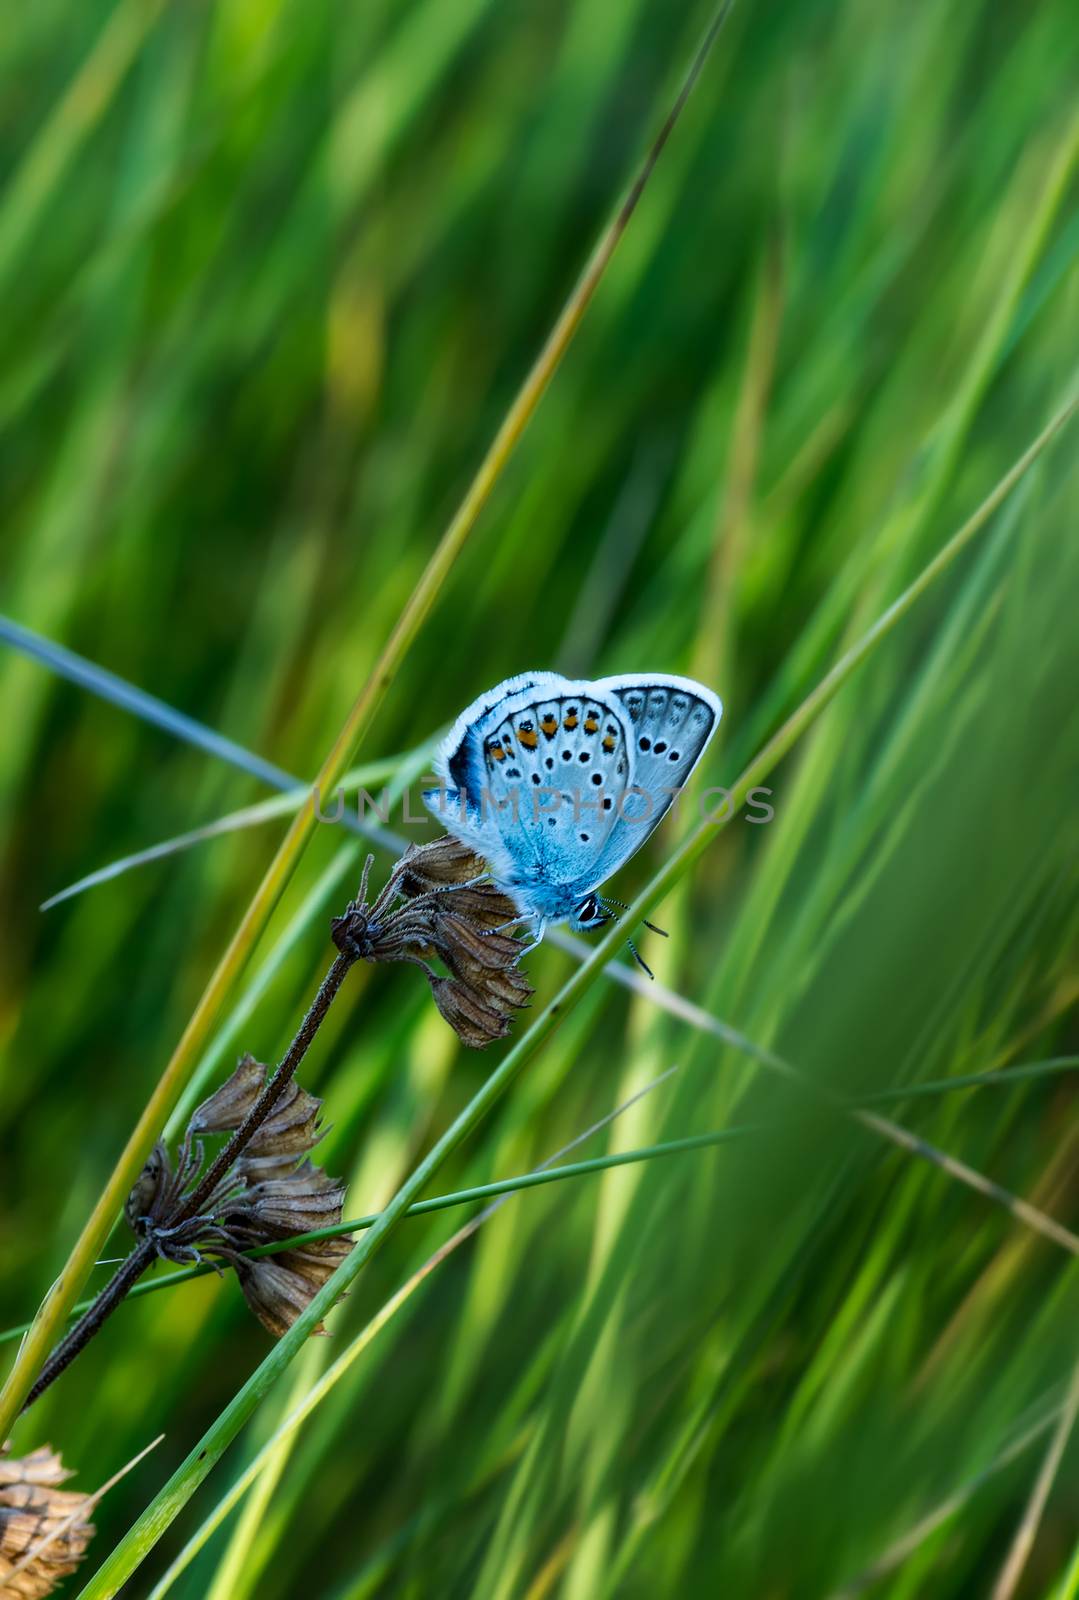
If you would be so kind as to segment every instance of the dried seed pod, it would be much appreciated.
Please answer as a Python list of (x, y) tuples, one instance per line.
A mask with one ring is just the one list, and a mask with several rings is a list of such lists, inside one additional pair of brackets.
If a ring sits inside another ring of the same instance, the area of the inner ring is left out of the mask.
[(486, 863), (461, 841), (448, 834), (423, 845), (411, 844), (399, 860), (394, 870), (400, 877), (399, 890), (407, 897), (412, 898), (431, 889), (452, 885), (458, 886), (470, 880), (483, 876), (487, 870)]
[[(273, 1108), (252, 1135), (236, 1168), (236, 1174), (251, 1183), (288, 1174), (300, 1157), (317, 1144), (327, 1131), (321, 1123), (322, 1100), (309, 1094), (293, 1079), (285, 1086)], [(245, 1054), (226, 1083), (196, 1109), (188, 1130), (189, 1141), (194, 1134), (235, 1132), (251, 1111), (267, 1080), (267, 1068), (250, 1054)]]
[[(240, 1257), (237, 1262), (237, 1276), (249, 1307), (272, 1336), (278, 1339), (285, 1333), (353, 1247), (349, 1238), (337, 1237), (261, 1258)], [(314, 1332), (322, 1333), (326, 1330), (320, 1323)]]
[(142, 1237), (149, 1239), (160, 1256), (176, 1262), (197, 1262), (204, 1256), (234, 1266), (249, 1306), (275, 1337), (287, 1328), (352, 1247), (347, 1235), (316, 1241), (266, 1257), (248, 1258), (244, 1251), (339, 1224), (342, 1219), (346, 1187), (304, 1158), (322, 1135), (321, 1102), (292, 1080), (234, 1163), (207, 1198), (198, 1214), (177, 1223), (170, 1220), (203, 1165), (203, 1148), (197, 1134), (233, 1133), (245, 1120), (265, 1085), (267, 1069), (252, 1056), (245, 1054), (226, 1083), (197, 1108), (186, 1131), (175, 1173), (164, 1145), (157, 1145), (125, 1208), (130, 1225)]
[[(238, 1195), (228, 1219), (231, 1235), (243, 1249), (338, 1225), (341, 1221), (346, 1187), (307, 1160), (285, 1176), (255, 1184)], [(249, 1305), (269, 1332), (278, 1338), (292, 1323), (352, 1248), (351, 1237), (339, 1235), (307, 1243), (263, 1257), (237, 1256), (235, 1264), (242, 1289)]]
[[(269, 1114), (254, 1133), (247, 1147), (249, 1155), (295, 1158), (312, 1148), (322, 1136), (320, 1121), (322, 1101), (308, 1093), (293, 1079), (287, 1084)], [(245, 1054), (226, 1083), (196, 1109), (188, 1129), (191, 1134), (236, 1131), (252, 1109), (267, 1080), (267, 1067), (249, 1054)]]
[(155, 1144), (125, 1204), (125, 1218), (132, 1230), (138, 1232), (142, 1218), (155, 1216), (163, 1196), (171, 1190), (173, 1174), (166, 1146), (159, 1140)]
[(249, 1053), (245, 1053), (240, 1059), (234, 1071), (222, 1086), (196, 1108), (189, 1126), (191, 1133), (235, 1131), (251, 1109), (265, 1083), (267, 1068)]
[(21, 1459), (6, 1455), (7, 1447), (0, 1451), (0, 1600), (40, 1600), (51, 1593), (60, 1580), (76, 1570), (95, 1531), (89, 1517), (92, 1506), (91, 1496), (57, 1487), (71, 1476), (56, 1453), (46, 1446)]
[[(439, 1009), (465, 1044), (478, 1049), (508, 1033), (511, 1011), (526, 1004), (534, 990), (518, 967), (522, 945), (508, 932), (521, 918), (513, 900), (485, 878), (484, 862), (458, 841), (448, 836), (424, 846), (410, 846), (397, 864), (377, 900), (369, 906), (364, 897), (372, 859), (368, 858), (358, 898), (331, 926), (337, 948), (371, 962), (404, 961), (423, 967)], [(450, 971), (449, 979), (430, 964), (437, 959)]]
[(247, 1148), (252, 1155), (265, 1156), (303, 1153), (319, 1142), (325, 1130), (321, 1126), (322, 1101), (307, 1092), (293, 1079), (286, 1087), (270, 1114), (261, 1125)]
[(504, 1010), (487, 1002), (479, 992), (457, 979), (432, 976), (430, 982), (433, 997), (442, 1016), (457, 1033), (462, 1042), (472, 1048), (482, 1048), (493, 1041), (506, 1035), (509, 1028), (509, 1018)]
[(516, 971), (515, 963), (521, 953), (517, 940), (505, 935), (481, 930), (467, 917), (448, 909), (438, 917), (436, 929), (438, 954), (455, 973), (467, 981), (482, 982), (486, 973), (512, 968)]
[(484, 977), (483, 990), (485, 997), (507, 1014), (512, 1009), (520, 1009), (527, 1006), (534, 991), (526, 978), (516, 967), (506, 967), (488, 972)]
[(250, 1229), (253, 1243), (262, 1243), (332, 1226), (341, 1221), (346, 1185), (332, 1178), (308, 1160), (286, 1175), (254, 1183), (242, 1191), (224, 1214), (235, 1230)]
[[(395, 867), (388, 885), (393, 884), (398, 893), (411, 901), (431, 892), (453, 891), (447, 909), (466, 917), (477, 927), (488, 931), (517, 921), (521, 913), (511, 898), (488, 878), (486, 863), (466, 846), (449, 834), (422, 846), (410, 845)], [(521, 953), (515, 949), (514, 960)]]

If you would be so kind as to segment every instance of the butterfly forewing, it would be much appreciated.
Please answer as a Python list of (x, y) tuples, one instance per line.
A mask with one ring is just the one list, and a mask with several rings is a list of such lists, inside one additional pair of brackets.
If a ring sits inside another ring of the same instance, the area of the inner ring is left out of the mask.
[(575, 882), (599, 853), (618, 814), (618, 806), (629, 780), (628, 727), (615, 701), (578, 691), (579, 685), (568, 684), (569, 693), (516, 696), (500, 720), (492, 719), (481, 734), (485, 784), (480, 800), (505, 847), (551, 884)]

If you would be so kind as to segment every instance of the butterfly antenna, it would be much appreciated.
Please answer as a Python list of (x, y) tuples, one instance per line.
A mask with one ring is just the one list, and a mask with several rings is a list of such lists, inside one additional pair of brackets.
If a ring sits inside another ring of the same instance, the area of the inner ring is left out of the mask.
[[(602, 903), (606, 906), (612, 905), (619, 906), (623, 909), (629, 909), (628, 904), (612, 897), (601, 897)], [(653, 923), (645, 919), (643, 925), (658, 935), (665, 937), (669, 937), (667, 930), (664, 930)]]
[(626, 943), (634, 959), (650, 979), (654, 980), (654, 974), (642, 958), (631, 940), (627, 939)]

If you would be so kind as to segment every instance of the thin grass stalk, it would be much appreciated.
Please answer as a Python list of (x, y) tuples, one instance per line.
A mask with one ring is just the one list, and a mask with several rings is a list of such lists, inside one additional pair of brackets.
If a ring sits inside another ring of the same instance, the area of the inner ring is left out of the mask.
[[(757, 1125), (748, 1124), (641, 1147), (502, 1179), (433, 1197), (410, 1206), (405, 1214), (410, 1217), (419, 1217), (569, 1179), (599, 1174), (614, 1168), (714, 1148), (763, 1129)], [(375, 1211), (320, 1230), (290, 1236), (241, 1252), (252, 1260), (372, 1228), (382, 1214)], [(132, 1299), (209, 1275), (217, 1270), (212, 1263), (205, 1262), (135, 1284), (123, 1298)], [(18, 1338), (27, 1331), (29, 1324), (0, 1332), (0, 1344)], [(88, 1309), (94, 1302), (88, 1301), (73, 1309), (73, 1315)]]
[(205, 1600), (242, 1600), (242, 1596), (258, 1591), (258, 1570), (255, 1556), (259, 1540), (269, 1520), (280, 1515), (280, 1506), (275, 1504), (275, 1497), (298, 1439), (294, 1431), (278, 1437), (282, 1423), (302, 1401), (328, 1365), (330, 1352), (321, 1340), (317, 1348), (310, 1348), (294, 1369), (294, 1381), (290, 1393), (282, 1397), (280, 1419), (273, 1428), (272, 1443), (266, 1451), (259, 1451), (260, 1471), (213, 1574), (213, 1579), (205, 1594)]
[(1079, 1539), (1077, 1539), (1075, 1548), (1060, 1587), (1051, 1600), (1075, 1600), (1079, 1593)]
[(857, 642), (849, 648), (731, 786), (728, 811), (717, 823), (702, 821), (645, 886), (620, 923), (608, 931), (554, 999), (547, 1004), (488, 1079), (402, 1185), (372, 1227), (227, 1406), (82, 1591), (82, 1600), (106, 1600), (125, 1582), (192, 1495), (309, 1336), (397, 1226), (407, 1210), (459, 1144), (477, 1128), (564, 1016), (584, 997), (621, 944), (627, 930), (632, 931), (684, 875), (716, 835), (740, 811), (753, 787), (763, 782), (844, 685), (920, 599), (950, 568), (1074, 413), (1079, 400), (1071, 397), (958, 531)]
[[(472, 1186), (413, 1203), (404, 1214), (417, 1217), (570, 1178), (602, 1173), (613, 1168), (719, 1146), (739, 1137), (768, 1131), (764, 1124), (746, 1124), (631, 1149), (583, 1161)], [(1053, 1058), (1046, 1061), (881, 1090), (860, 1098), (858, 1106), (926, 1097), (973, 1088), (1033, 1080), (1079, 1067), (1079, 1056)], [(272, 1241), (242, 1253), (253, 1259), (369, 1229), (381, 1214), (373, 1211), (335, 1225)], [(124, 1298), (132, 1299), (215, 1273), (213, 1264), (203, 1263), (135, 1283)], [(0, 1332), (0, 1343), (10, 1342), (28, 1332), (29, 1322)], [(72, 1308), (72, 1315), (82, 1314), (94, 1302), (87, 1300)], [(1007, 1195), (1008, 1210), (1014, 1209), (1015, 1197)]]
[[(276, 1450), (294, 1435), (299, 1426), (327, 1396), (381, 1330), (405, 1304), (435, 1268), (469, 1239), (507, 1203), (512, 1193), (506, 1190), (441, 1245), (360, 1331), (331, 1366), (319, 1378), (277, 1428), (191, 1538), (151, 1593), (149, 1600), (160, 1600), (272, 1459)], [(669, 1079), (678, 1069), (673, 1065), (568, 1142), (543, 1161), (535, 1176), (568, 1171), (568, 1166), (554, 1167), (554, 1163), (607, 1127)]]
[(1073, 1373), (1064, 1405), (1001, 1573), (992, 1593), (992, 1600), (1013, 1600), (1022, 1578), (1023, 1572), (1033, 1547), (1049, 1495), (1079, 1412), (1079, 1364)]
[[(165, 1435), (161, 1433), (113, 1474), (91, 1494), (87, 1496), (64, 1518), (54, 1524), (48, 1534), (40, 1542), (32, 1543), (10, 1569), (5, 1572), (5, 1594), (16, 1600), (18, 1595), (24, 1592), (21, 1584), (17, 1586), (11, 1581), (39, 1561), (42, 1555), (61, 1538), (76, 1522), (85, 1520), (106, 1495), (164, 1440)], [(34, 1583), (32, 1592), (39, 1593)]]
[(892, 1544), (875, 1562), (828, 1596), (828, 1600), (855, 1600), (897, 1568), (941, 1527), (955, 1515), (984, 1484), (1030, 1448), (1059, 1422), (1064, 1413), (1064, 1404), (1058, 1402), (1021, 1433), (973, 1478), (939, 1504)]
[(136, 1178), (155, 1137), (180, 1096), (225, 1001), (236, 984), (316, 828), (315, 793), (331, 793), (348, 768), (409, 647), (427, 615), (563, 357), (631, 220), (651, 175), (697, 81), (730, 8), (730, 0), (723, 0), (706, 32), (675, 99), (611, 223), (607, 226), (481, 463), (461, 503), (404, 608), (316, 778), (314, 788), (290, 826), (170, 1058), (65, 1265), (45, 1297), (0, 1394), (0, 1438), (6, 1437)]
[(258, 779), (270, 787), (283, 791), (306, 788), (296, 777), (195, 718), (175, 709), (167, 702), (10, 617), (0, 614), (0, 639), (29, 658), (37, 661), (59, 676), (145, 722)]
[[(301, 787), (229, 812), (207, 823), (108, 862), (54, 893), (40, 905), (40, 910), (44, 912), (90, 889), (111, 881), (129, 871), (183, 852), (212, 839), (251, 828), (297, 811), (304, 802), (307, 788)], [(370, 791), (372, 786), (382, 783), (396, 771), (404, 757), (394, 757), (353, 768), (341, 781), (337, 793), (348, 795), (356, 787)], [(348, 823), (373, 842), (392, 848), (387, 830), (362, 823), (350, 814)]]

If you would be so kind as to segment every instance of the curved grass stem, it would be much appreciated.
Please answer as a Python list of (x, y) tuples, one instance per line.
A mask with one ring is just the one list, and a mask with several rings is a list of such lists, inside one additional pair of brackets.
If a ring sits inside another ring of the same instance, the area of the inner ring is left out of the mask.
[(731, 785), (729, 809), (718, 824), (706, 821), (694, 829), (647, 884), (619, 924), (600, 939), (590, 955), (536, 1019), (393, 1196), (380, 1217), (217, 1418), (82, 1591), (80, 1600), (106, 1600), (124, 1584), (193, 1494), (311, 1334), (389, 1236), (452, 1152), (486, 1117), (566, 1014), (580, 1002), (620, 947), (625, 930), (638, 926), (745, 804), (751, 788), (763, 782), (841, 689), (935, 583), (946, 574), (1073, 415), (1079, 399), (1072, 397), (1063, 406), (972, 515), (858, 641), (848, 649)]
[(313, 789), (292, 822), (203, 993), (64, 1266), (43, 1301), (0, 1393), (0, 1438), (5, 1438), (97, 1257), (156, 1136), (180, 1096), (219, 1015), (240, 976), (316, 829), (315, 793), (331, 794), (353, 759), (405, 655), (430, 610), (570, 344), (620, 242), (729, 11), (731, 0), (723, 0), (712, 20), (679, 91), (613, 219), (605, 229), (480, 464), (463, 499), (408, 600), (315, 779)]
[[(763, 1129), (747, 1124), (638, 1148), (469, 1187), (419, 1201), (409, 1207), (406, 1215), (413, 1218), (551, 1183), (607, 1171), (612, 1168), (715, 1147)], [(1002, 1086), (1049, 1076), (1079, 1067), (1079, 1056), (1058, 1058), (875, 1091), (861, 1097), (852, 1110), (882, 1103), (910, 1100), (986, 1086)], [(336, 1225), (291, 1236), (252, 1248), (244, 1253), (253, 1258), (275, 1254), (307, 1244), (368, 1230), (377, 1221), (379, 1213), (373, 1212), (343, 1221)], [(171, 1288), (215, 1272), (213, 1265), (203, 1263), (137, 1283), (127, 1294), (133, 1298)], [(0, 1331), (0, 1345), (21, 1337), (28, 1329), (29, 1323)], [(911, 1138), (909, 1152), (923, 1156), (932, 1148)], [(86, 1301), (72, 1309), (79, 1316), (95, 1302)], [(1065, 1247), (1075, 1254), (1075, 1241), (1070, 1235)], [(1007, 1195), (1006, 1206), (1013, 1210), (1013, 1196)], [(942, 1161), (942, 1170), (957, 1175)]]
[[(340, 953), (332, 963), (283, 1059), (262, 1089), (252, 1107), (190, 1191), (184, 1195), (165, 1225), (172, 1229), (197, 1214), (232, 1167), (291, 1082), (356, 957), (349, 953)], [(49, 1388), (93, 1338), (134, 1287), (155, 1258), (153, 1242), (144, 1238), (135, 1246), (97, 1296), (89, 1303), (79, 1321), (49, 1356), (24, 1401), (24, 1411)]]

